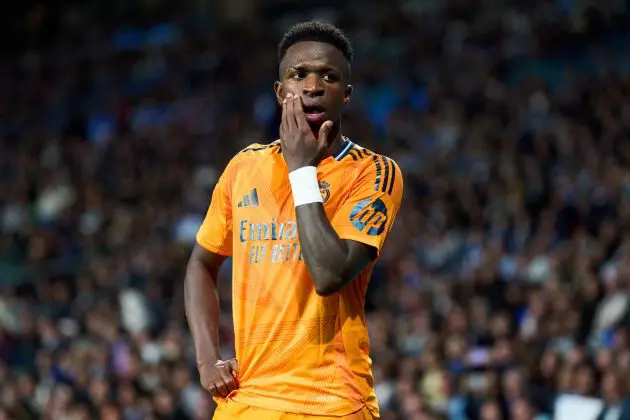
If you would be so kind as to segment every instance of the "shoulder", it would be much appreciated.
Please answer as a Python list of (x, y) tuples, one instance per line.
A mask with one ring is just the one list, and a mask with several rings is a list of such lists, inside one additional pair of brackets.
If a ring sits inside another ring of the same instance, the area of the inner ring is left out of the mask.
[(234, 155), (228, 164), (225, 170), (227, 172), (232, 172), (245, 165), (250, 165), (256, 161), (275, 154), (281, 153), (281, 145), (279, 140), (277, 140), (268, 144), (254, 143), (241, 150)]
[(248, 146), (240, 151), (235, 155), (235, 159), (240, 157), (245, 159), (250, 158), (253, 156), (259, 157), (271, 154), (276, 154), (281, 152), (281, 143), (279, 139), (270, 143), (266, 144), (255, 143)]
[(358, 170), (358, 181), (361, 183), (369, 184), (377, 191), (383, 192), (391, 195), (397, 189), (402, 188), (402, 173), (397, 163), (391, 158), (362, 147), (353, 143), (346, 154), (343, 158), (356, 165)]
[(383, 171), (387, 166), (392, 171), (400, 172), (399, 167), (393, 159), (361, 146), (348, 139), (346, 139), (344, 143), (345, 147), (334, 157), (338, 161), (342, 161), (345, 163), (349, 163), (362, 169), (371, 169), (377, 172), (380, 167)]

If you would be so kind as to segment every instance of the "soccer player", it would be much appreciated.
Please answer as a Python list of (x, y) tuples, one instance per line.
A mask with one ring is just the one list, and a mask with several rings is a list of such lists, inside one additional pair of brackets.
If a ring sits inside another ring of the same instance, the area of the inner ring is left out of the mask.
[[(283, 112), (279, 139), (267, 145), (253, 144), (234, 156), (218, 181), (188, 265), (185, 283), (186, 312), (194, 343), (202, 386), (218, 401), (214, 419), (272, 420), (277, 419), (379, 419), (369, 354), (369, 342), (364, 311), (365, 293), (373, 266), (395, 219), (400, 205), (403, 187), (401, 173), (395, 161), (366, 149), (341, 134), (341, 112), (351, 99), (351, 64), (353, 56), (351, 44), (340, 30), (327, 23), (307, 22), (292, 26), (279, 44), (279, 80), (273, 85)], [(236, 360), (219, 361), (217, 272), (227, 256), (233, 257), (233, 309)]]

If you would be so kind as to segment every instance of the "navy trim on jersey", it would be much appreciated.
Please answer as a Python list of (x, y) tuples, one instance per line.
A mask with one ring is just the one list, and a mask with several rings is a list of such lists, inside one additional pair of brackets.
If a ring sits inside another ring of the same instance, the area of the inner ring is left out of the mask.
[(396, 169), (394, 165), (393, 161), (390, 160), (390, 161), (392, 168), (392, 175), (391, 182), (388, 189), (387, 193), (390, 195), (391, 195), (393, 189), (395, 178), (396, 173)]
[(333, 158), (338, 161), (344, 158), (354, 144), (354, 143), (347, 138), (344, 137), (344, 141), (338, 153), (333, 154)]
[(379, 160), (377, 155), (373, 155), (373, 159), (376, 166), (375, 188), (375, 191), (378, 191), (380, 187), (381, 183), (381, 164)]
[(252, 145), (240, 151), (239, 154), (241, 153), (250, 152), (255, 152), (269, 149), (278, 148), (277, 153), (281, 153), (281, 144), (279, 141), (275, 141), (269, 144), (257, 147), (255, 147)]
[(383, 183), (382, 187), (381, 192), (385, 192), (387, 189), (388, 185), (390, 168), (390, 164), (389, 160), (384, 157), (381, 157), (382, 160), (385, 168), (384, 175)]

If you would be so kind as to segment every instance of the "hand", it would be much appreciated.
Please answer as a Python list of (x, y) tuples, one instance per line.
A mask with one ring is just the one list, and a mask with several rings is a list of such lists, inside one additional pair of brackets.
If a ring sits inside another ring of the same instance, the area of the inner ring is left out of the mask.
[(307, 166), (317, 166), (326, 153), (328, 146), (328, 137), (333, 125), (332, 121), (327, 121), (323, 123), (316, 138), (305, 116), (300, 97), (296, 95), (288, 94), (283, 101), (283, 105), (282, 120), (280, 128), (283, 155), (288, 167), (289, 172)]
[(238, 384), (236, 378), (238, 367), (236, 359), (231, 359), (227, 361), (218, 361), (213, 365), (201, 363), (198, 367), (202, 387), (214, 397), (226, 397), (234, 390), (238, 388)]

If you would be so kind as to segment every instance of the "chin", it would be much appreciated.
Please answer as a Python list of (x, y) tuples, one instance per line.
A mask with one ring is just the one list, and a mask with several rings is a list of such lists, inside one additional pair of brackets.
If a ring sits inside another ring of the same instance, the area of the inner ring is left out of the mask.
[(318, 132), (321, 127), (323, 124), (323, 122), (307, 122), (310, 128), (315, 131)]

